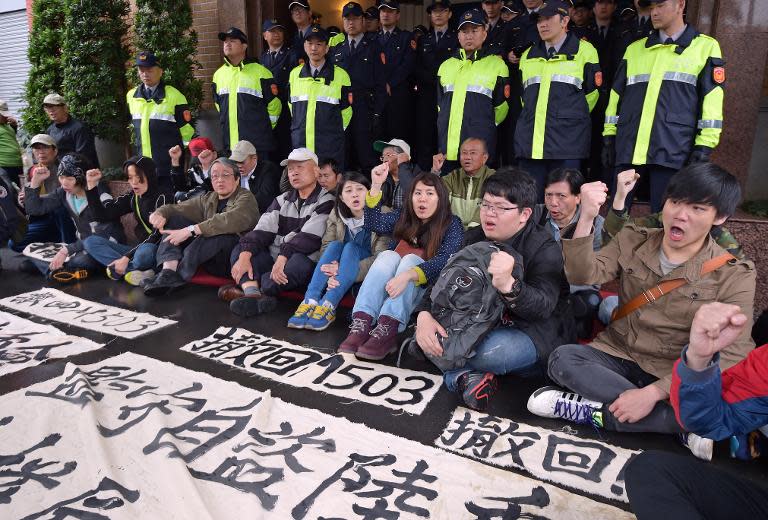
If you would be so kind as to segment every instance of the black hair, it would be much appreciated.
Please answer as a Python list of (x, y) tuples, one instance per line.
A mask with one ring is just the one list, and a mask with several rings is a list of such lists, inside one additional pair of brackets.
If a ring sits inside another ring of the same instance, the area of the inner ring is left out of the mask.
[(559, 168), (554, 170), (553, 170), (548, 174), (546, 179), (545, 188), (555, 183), (565, 181), (569, 186), (571, 195), (579, 195), (581, 186), (585, 183), (584, 177), (578, 169), (568, 168)]
[(211, 163), (211, 171), (214, 164), (219, 163), (223, 164), (228, 168), (232, 170), (235, 178), (238, 179), (240, 176), (240, 171), (237, 163), (225, 157), (219, 157)]
[(64, 155), (61, 159), (59, 163), (57, 174), (58, 177), (64, 176), (73, 177), (77, 186), (87, 189), (86, 172), (91, 168), (91, 164), (87, 157), (78, 153), (72, 152)]
[(342, 173), (341, 169), (338, 163), (335, 159), (331, 158), (324, 158), (319, 160), (318, 167), (323, 168), (327, 166), (331, 168), (332, 171), (338, 175)]
[(741, 188), (736, 178), (724, 169), (713, 163), (695, 163), (685, 167), (672, 176), (664, 193), (663, 202), (669, 200), (691, 204), (705, 204), (714, 207), (718, 218), (727, 217), (733, 215), (741, 199)]
[(504, 198), (511, 203), (518, 205), (521, 210), (524, 208), (533, 208), (537, 199), (537, 189), (536, 182), (530, 174), (514, 167), (507, 166), (501, 168), (493, 175), (488, 178), (483, 185), (481, 192), (481, 197), (487, 194)]
[(128, 173), (128, 167), (132, 165), (135, 167), (135, 172), (136, 174), (142, 182), (146, 181), (148, 186), (148, 192), (155, 192), (158, 188), (158, 184), (156, 166), (154, 162), (151, 158), (142, 156), (133, 156), (124, 162), (122, 169), (126, 177)]
[(476, 141), (481, 143), (485, 154), (488, 154), (488, 147), (486, 142), (483, 138), (477, 137), (468, 137), (461, 143), (460, 148), (462, 147), (469, 142), (471, 142)]
[(335, 209), (338, 216), (345, 218), (352, 218), (352, 213), (348, 206), (342, 201), (341, 197), (344, 186), (347, 182), (355, 182), (365, 186), (366, 190), (370, 190), (371, 182), (368, 178), (359, 172), (355, 171), (349, 171), (343, 174), (342, 178), (336, 187), (336, 196)]

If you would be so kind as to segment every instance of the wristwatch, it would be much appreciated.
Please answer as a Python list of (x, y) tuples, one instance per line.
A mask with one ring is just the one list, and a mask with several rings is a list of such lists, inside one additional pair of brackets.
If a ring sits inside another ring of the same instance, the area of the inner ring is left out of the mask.
[(516, 279), (513, 283), (511, 287), (510, 291), (506, 292), (501, 295), (506, 299), (514, 299), (518, 297), (521, 291), (522, 287), (522, 283), (520, 279)]
[(189, 231), (192, 237), (196, 237), (197, 235), (197, 233), (195, 231), (195, 226), (193, 225), (189, 225), (186, 229)]

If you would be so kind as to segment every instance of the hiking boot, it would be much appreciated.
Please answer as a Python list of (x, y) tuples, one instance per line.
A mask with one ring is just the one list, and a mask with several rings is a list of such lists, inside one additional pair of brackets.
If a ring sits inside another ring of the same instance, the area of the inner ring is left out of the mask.
[(601, 410), (604, 404), (595, 401), (589, 400), (580, 395), (555, 386), (546, 386), (535, 391), (529, 398), (527, 407), (530, 412), (541, 417), (564, 419), (579, 424), (590, 424), (597, 427), (602, 427), (602, 421)]
[(249, 317), (274, 311), (277, 305), (277, 300), (273, 297), (265, 295), (261, 292), (244, 296), (230, 302), (230, 310), (235, 314), (242, 317)]
[(496, 391), (498, 384), (493, 373), (488, 372), (484, 373), (481, 372), (472, 371), (464, 373), (460, 376), (457, 382), (457, 389), (461, 396), (463, 401), (468, 408), (482, 412), (486, 410), (493, 394)]
[(62, 268), (49, 273), (50, 279), (60, 283), (70, 283), (87, 279), (88, 275), (88, 271), (84, 269), (76, 269)]
[(125, 274), (124, 279), (127, 283), (133, 286), (140, 286), (144, 280), (148, 280), (154, 277), (155, 273), (153, 269), (147, 270), (138, 270), (130, 271)]
[(217, 292), (218, 298), (223, 301), (228, 303), (236, 299), (244, 297), (244, 292), (238, 285), (234, 284), (229, 284), (220, 287)]
[(682, 445), (688, 448), (696, 458), (706, 461), (711, 461), (713, 453), (714, 441), (700, 436), (693, 433), (683, 433), (678, 435), (678, 438)]
[(145, 295), (150, 296), (160, 296), (165, 295), (177, 288), (185, 285), (186, 283), (176, 271), (168, 269), (162, 269), (160, 273), (153, 278), (145, 280), (142, 285)]
[(355, 351), (355, 356), (360, 359), (371, 360), (381, 360), (391, 353), (396, 351), (398, 346), (396, 340), (400, 323), (395, 319), (385, 315), (381, 315), (378, 320), (376, 327), (370, 333), (370, 338)]
[(287, 328), (300, 329), (304, 329), (309, 318), (312, 314), (316, 306), (310, 303), (302, 302), (298, 307), (287, 323)]
[(369, 339), (373, 318), (366, 313), (357, 311), (352, 314), (352, 321), (349, 327), (350, 332), (346, 339), (338, 346), (338, 353), (354, 353)]
[(324, 305), (319, 305), (314, 307), (312, 314), (306, 322), (304, 328), (309, 330), (322, 331), (328, 328), (336, 319), (335, 309), (332, 307)]

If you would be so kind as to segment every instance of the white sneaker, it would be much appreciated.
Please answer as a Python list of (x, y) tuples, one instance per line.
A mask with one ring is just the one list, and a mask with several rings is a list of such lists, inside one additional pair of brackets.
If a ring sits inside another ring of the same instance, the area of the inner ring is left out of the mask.
[(144, 271), (138, 270), (131, 271), (125, 274), (124, 280), (131, 285), (136, 286), (140, 286), (142, 281), (149, 279), (155, 276), (154, 270), (145, 270)]
[(692, 433), (682, 433), (679, 437), (683, 445), (689, 449), (694, 456), (702, 460), (708, 461), (712, 461), (714, 442), (712, 439), (705, 438)]
[(550, 418), (559, 418), (582, 424), (594, 424), (593, 413), (600, 410), (604, 404), (587, 399), (580, 395), (555, 386), (546, 386), (535, 391), (529, 398), (526, 406), (530, 412), (541, 417)]

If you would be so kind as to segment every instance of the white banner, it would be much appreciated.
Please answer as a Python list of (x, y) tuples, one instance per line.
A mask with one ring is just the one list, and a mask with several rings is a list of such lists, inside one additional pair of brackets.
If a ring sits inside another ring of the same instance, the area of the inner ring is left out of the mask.
[(62, 358), (97, 349), (103, 346), (88, 339), (66, 334), (52, 326), (39, 324), (0, 310), (0, 376), (43, 363), (52, 358)]
[(29, 243), (24, 249), (22, 253), (26, 257), (39, 260), (50, 263), (53, 258), (62, 247), (67, 245), (63, 243), (57, 243), (48, 242), (44, 243)]
[(43, 288), (39, 290), (0, 299), (0, 305), (51, 320), (106, 334), (127, 338), (135, 338), (155, 331), (176, 323), (172, 320), (157, 317), (144, 313), (139, 313), (82, 299), (52, 288)]
[(638, 452), (557, 431), (552, 431), (488, 415), (465, 408), (457, 408), (443, 433), (435, 442), (436, 446), (494, 465), (524, 470), (536, 477), (610, 499), (627, 501), (624, 484), (624, 471), (627, 464)]
[(288, 404), (263, 393), (159, 361), (129, 353), (89, 366), (68, 365), (62, 377), (5, 395), (0, 403), (0, 518), (51, 519), (66, 518), (121, 519), (290, 519), (499, 518), (630, 519), (630, 513), (510, 472), (312, 410)]
[(185, 345), (182, 350), (229, 365), (280, 383), (327, 393), (394, 409), (401, 409), (409, 413), (420, 414), (439, 389), (443, 377), (430, 374), (359, 361), (339, 354), (327, 354), (238, 328), (219, 327), (215, 333), (203, 339)]

